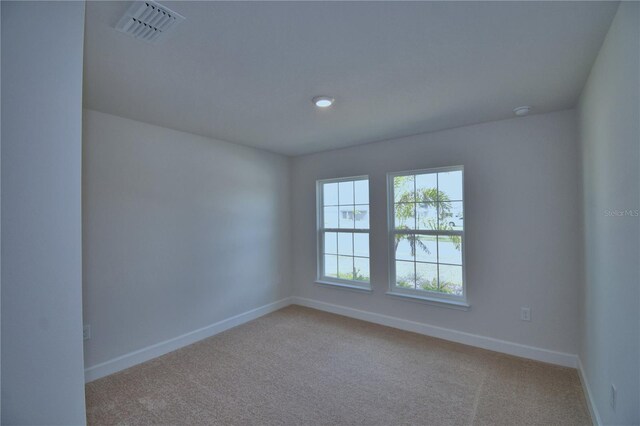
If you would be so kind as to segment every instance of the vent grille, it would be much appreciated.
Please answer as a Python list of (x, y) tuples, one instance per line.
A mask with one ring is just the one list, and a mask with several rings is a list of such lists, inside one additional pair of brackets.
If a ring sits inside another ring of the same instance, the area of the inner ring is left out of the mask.
[(157, 43), (165, 38), (168, 33), (178, 24), (185, 19), (183, 16), (153, 1), (134, 1), (124, 15), (118, 22), (114, 28), (119, 31), (139, 39), (152, 43)]

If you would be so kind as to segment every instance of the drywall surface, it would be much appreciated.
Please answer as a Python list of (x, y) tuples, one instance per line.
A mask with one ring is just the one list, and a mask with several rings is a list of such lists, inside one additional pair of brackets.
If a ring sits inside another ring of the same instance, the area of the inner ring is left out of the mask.
[[(581, 316), (582, 338), (580, 356), (597, 411), (604, 424), (640, 424), (640, 282), (639, 259), (640, 219), (637, 214), (640, 207), (640, 111), (639, 107), (640, 89), (640, 4), (636, 2), (622, 2), (593, 67), (579, 103), (580, 137), (581, 141), (584, 226), (584, 287), (581, 300)], [(617, 388), (615, 410), (610, 406), (611, 384)]]
[(2, 217), (1, 221), (2, 241), (2, 424), (58, 424), (73, 425), (85, 423), (82, 323), (81, 268), (81, 144), (84, 2), (2, 2)]
[[(577, 303), (579, 256), (577, 237), (579, 230), (578, 192), (577, 131), (575, 111), (564, 111), (471, 126), (294, 158), (292, 171), (293, 233), (293, 281), (296, 296), (546, 349), (573, 354), (577, 353)], [(388, 289), (388, 258), (386, 173), (391, 172), (463, 164), (465, 176), (466, 273), (470, 311), (460, 311), (397, 298), (384, 294)], [(313, 284), (316, 277), (316, 179), (368, 175), (370, 180), (371, 228), (371, 276), (374, 293), (360, 293)], [(523, 305), (531, 308), (531, 322), (520, 321), (520, 309)]]
[(92, 338), (85, 342), (85, 366), (89, 367), (187, 333), (289, 296), (290, 220), (289, 159), (284, 156), (138, 122), (90, 110), (84, 110), (83, 177), (84, 321), (91, 326)]

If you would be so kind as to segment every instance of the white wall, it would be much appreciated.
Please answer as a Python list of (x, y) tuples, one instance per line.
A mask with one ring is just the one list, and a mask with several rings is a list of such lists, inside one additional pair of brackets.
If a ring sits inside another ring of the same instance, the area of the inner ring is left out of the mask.
[(2, 424), (85, 424), (83, 365), (81, 285), (81, 144), (84, 2), (54, 3), (2, 2), (2, 162), (1, 166), (2, 202), (1, 226), (2, 230)]
[(290, 220), (289, 159), (283, 156), (130, 120), (90, 110), (84, 110), (83, 175), (84, 321), (92, 326), (92, 338), (85, 343), (85, 366), (91, 367), (127, 353), (158, 343), (289, 296), (289, 224)]
[[(585, 267), (581, 315), (582, 339), (580, 355), (595, 404), (604, 424), (640, 424), (640, 282), (639, 259), (640, 217), (611, 215), (611, 211), (636, 210), (640, 208), (640, 111), (639, 107), (640, 89), (640, 5), (636, 2), (622, 2), (595, 63), (580, 100), (579, 111), (582, 155)], [(615, 411), (609, 406), (611, 383), (617, 387), (617, 402)]]
[[(294, 158), (292, 174), (293, 230), (293, 282), (298, 296), (546, 349), (575, 354), (578, 348), (577, 301), (579, 262), (579, 212), (576, 116), (574, 110), (471, 126)], [(386, 217), (386, 173), (396, 171), (464, 164), (466, 204), (466, 270), (471, 311), (459, 311), (395, 298), (384, 294), (388, 287), (388, 255)], [(370, 177), (371, 223), (371, 267), (373, 294), (365, 294), (315, 285), (316, 263), (315, 182), (320, 179), (366, 174)], [(531, 306), (532, 322), (520, 322), (521, 306)]]

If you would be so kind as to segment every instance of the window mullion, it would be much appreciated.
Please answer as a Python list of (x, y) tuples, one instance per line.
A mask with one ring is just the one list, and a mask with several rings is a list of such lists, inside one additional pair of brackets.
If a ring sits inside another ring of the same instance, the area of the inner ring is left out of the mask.
[(428, 235), (437, 236), (435, 235), (452, 236), (458, 236), (463, 237), (463, 231), (447, 230), (429, 230), (407, 229), (393, 229), (392, 232), (396, 234), (409, 234)]
[(324, 228), (323, 231), (330, 232), (352, 233), (370, 233), (370, 229), (356, 228), (357, 229), (345, 228)]

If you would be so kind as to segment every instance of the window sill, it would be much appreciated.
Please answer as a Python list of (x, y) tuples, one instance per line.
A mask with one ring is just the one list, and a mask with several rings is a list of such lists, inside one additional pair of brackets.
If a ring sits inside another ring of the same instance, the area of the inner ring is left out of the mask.
[(467, 303), (463, 301), (449, 300), (430, 297), (426, 296), (422, 296), (404, 293), (400, 292), (388, 291), (386, 295), (399, 298), (416, 302), (424, 303), (445, 308), (467, 311), (472, 307)]
[(334, 282), (328, 281), (316, 280), (315, 283), (316, 284), (323, 286), (358, 292), (370, 293), (374, 292), (370, 286), (368, 287), (343, 283)]

